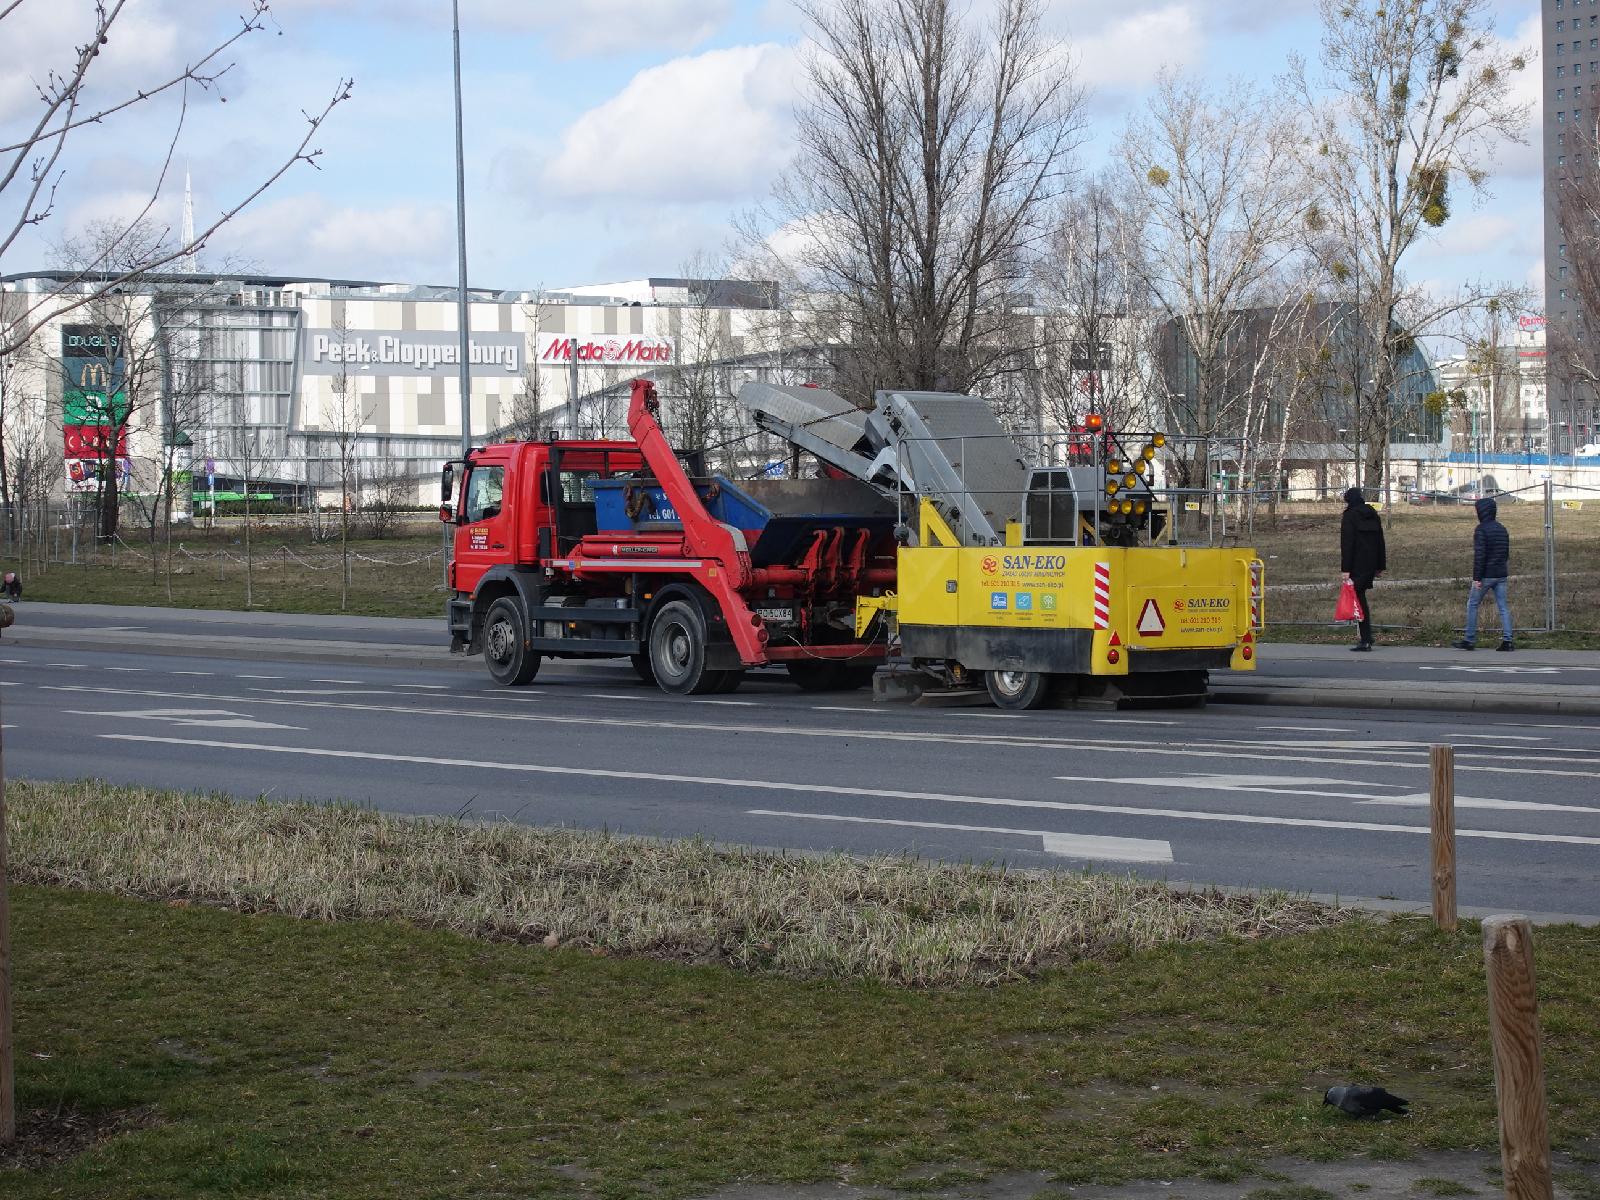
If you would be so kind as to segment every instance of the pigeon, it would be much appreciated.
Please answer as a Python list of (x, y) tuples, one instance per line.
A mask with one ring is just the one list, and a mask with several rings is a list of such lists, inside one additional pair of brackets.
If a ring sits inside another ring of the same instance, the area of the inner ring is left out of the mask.
[(1376, 1117), (1385, 1110), (1401, 1115), (1408, 1115), (1408, 1101), (1389, 1092), (1382, 1087), (1366, 1086), (1338, 1086), (1327, 1089), (1322, 1104), (1335, 1106), (1341, 1111), (1355, 1118)]

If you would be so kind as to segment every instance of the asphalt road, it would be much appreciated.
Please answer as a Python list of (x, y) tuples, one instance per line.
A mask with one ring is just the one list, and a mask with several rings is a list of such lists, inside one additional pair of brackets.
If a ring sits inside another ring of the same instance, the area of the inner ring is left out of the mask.
[(866, 693), (801, 694), (779, 676), (755, 675), (737, 695), (678, 699), (640, 685), (626, 666), (549, 664), (529, 689), (499, 690), (481, 672), (450, 667), (388, 667), (71, 650), (0, 643), (0, 687), (8, 772), (28, 778), (101, 777), (115, 781), (291, 798), (345, 799), (399, 813), (454, 814), (797, 849), (901, 853), (1049, 868), (1108, 867), (1178, 881), (1425, 902), (1428, 896), (1427, 745), (1451, 741), (1457, 750), (1459, 897), (1464, 908), (1600, 915), (1600, 730), (1588, 719), (1219, 706), (1197, 711), (999, 713), (990, 707), (933, 709), (870, 702)]

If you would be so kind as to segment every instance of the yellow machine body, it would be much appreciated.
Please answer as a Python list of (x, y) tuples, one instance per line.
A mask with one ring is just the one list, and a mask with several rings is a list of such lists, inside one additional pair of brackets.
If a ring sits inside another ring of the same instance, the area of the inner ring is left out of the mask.
[[(922, 503), (920, 544), (898, 550), (896, 620), (905, 656), (956, 663), (971, 671), (1022, 671), (1101, 676), (1228, 668), (1251, 671), (1263, 618), (1264, 568), (1253, 549), (1219, 548), (1016, 545), (963, 548), (930, 504)], [(886, 604), (881, 598), (865, 598), (858, 615), (866, 620)]]

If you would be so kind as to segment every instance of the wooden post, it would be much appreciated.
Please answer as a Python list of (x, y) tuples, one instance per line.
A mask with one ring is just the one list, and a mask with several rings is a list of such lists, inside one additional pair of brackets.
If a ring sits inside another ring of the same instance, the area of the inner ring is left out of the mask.
[(1454, 931), (1457, 927), (1454, 803), (1454, 762), (1453, 747), (1449, 745), (1433, 745), (1430, 750), (1431, 780), (1431, 826), (1432, 906), (1435, 923), (1441, 930)]
[(1552, 1200), (1553, 1196), (1545, 1087), (1533, 963), (1531, 923), (1525, 916), (1499, 915), (1484, 921), (1483, 934), (1505, 1193), (1507, 1200)]

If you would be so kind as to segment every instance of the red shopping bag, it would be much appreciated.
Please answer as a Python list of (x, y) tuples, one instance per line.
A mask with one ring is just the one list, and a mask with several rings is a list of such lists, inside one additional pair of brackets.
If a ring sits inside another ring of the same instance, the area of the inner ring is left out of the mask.
[(1363, 613), (1352, 581), (1345, 579), (1342, 584), (1336, 605), (1335, 621), (1359, 621), (1363, 619)]

